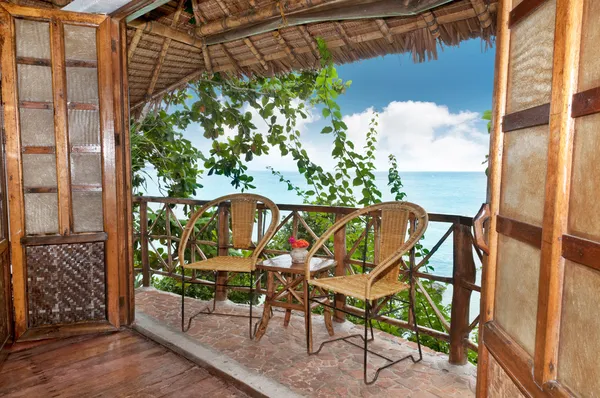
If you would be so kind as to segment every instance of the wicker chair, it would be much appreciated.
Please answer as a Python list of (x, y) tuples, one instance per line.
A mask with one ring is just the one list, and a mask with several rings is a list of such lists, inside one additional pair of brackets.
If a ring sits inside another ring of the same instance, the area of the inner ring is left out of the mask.
[[(411, 252), (426, 230), (428, 222), (427, 212), (418, 205), (406, 202), (387, 202), (365, 207), (342, 218), (326, 231), (315, 244), (309, 253), (306, 264), (310, 264), (310, 260), (335, 232), (345, 227), (349, 222), (362, 216), (367, 217), (364, 235), (363, 273), (318, 279), (311, 279), (310, 272), (306, 272), (307, 283), (304, 294), (307, 298), (311, 296), (311, 287), (352, 297), (365, 302), (364, 323), (364, 336), (359, 334), (326, 341), (322, 343), (317, 351), (313, 352), (311, 318), (311, 313), (307, 310), (311, 302), (320, 302), (325, 306), (353, 315), (354, 314), (327, 304), (322, 301), (323, 297), (316, 296), (306, 301), (306, 327), (307, 349), (309, 355), (319, 354), (325, 344), (341, 340), (364, 349), (364, 369), (363, 374), (365, 385), (374, 383), (382, 370), (409, 358), (415, 363), (423, 359), (416, 321), (415, 326), (419, 356), (417, 360), (412, 354), (397, 360), (390, 359), (368, 349), (368, 342), (373, 340), (372, 320), (382, 315), (387, 304), (391, 307), (391, 302), (399, 300), (395, 295), (402, 291), (411, 289), (414, 282), (412, 264), (406, 269), (401, 269), (404, 264), (402, 257)], [(374, 261), (376, 265), (369, 273), (365, 273), (366, 254), (370, 223), (369, 218), (376, 217), (379, 232)], [(373, 379), (367, 379), (367, 356), (369, 352), (387, 360), (389, 363), (377, 369)], [(408, 304), (414, 315), (414, 306), (413, 297), (409, 294)], [(349, 339), (359, 337), (364, 341), (360, 346)], [(368, 328), (370, 328), (371, 338), (368, 338)], [(387, 314), (395, 311), (393, 307)], [(400, 276), (406, 281), (399, 281)]]
[[(253, 340), (252, 313), (255, 285), (259, 278), (256, 274), (256, 265), (259, 261), (259, 257), (276, 230), (280, 217), (279, 209), (272, 201), (262, 196), (253, 194), (231, 194), (216, 199), (208, 203), (192, 214), (183, 231), (178, 253), (180, 265), (182, 269), (182, 298), (181, 311), (182, 321), (181, 325), (183, 333), (189, 330), (192, 321), (198, 314), (240, 316), (242, 315), (215, 313), (216, 301), (216, 296), (213, 300), (212, 308), (208, 307), (190, 317), (186, 328), (185, 321), (185, 270), (212, 271), (215, 275), (215, 297), (217, 286), (241, 287), (227, 284), (218, 284), (216, 274), (221, 271), (235, 273), (250, 273), (250, 285), (242, 287), (250, 287), (249, 332), (250, 338)], [(199, 218), (210, 209), (221, 206), (230, 206), (231, 218), (231, 232), (233, 248), (240, 249), (253, 250), (252, 256), (248, 257), (219, 256), (188, 264), (185, 264), (184, 252), (188, 244), (196, 223)], [(262, 203), (271, 213), (271, 221), (269, 227), (256, 245), (252, 244), (252, 236), (258, 202)], [(194, 283), (192, 280), (186, 283)]]

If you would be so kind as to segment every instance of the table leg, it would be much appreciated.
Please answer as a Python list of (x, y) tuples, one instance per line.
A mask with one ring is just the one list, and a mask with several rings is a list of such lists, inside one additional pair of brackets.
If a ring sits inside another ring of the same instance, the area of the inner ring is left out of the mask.
[(275, 288), (274, 277), (272, 272), (267, 272), (267, 294), (264, 305), (263, 314), (255, 336), (255, 340), (259, 341), (265, 333), (268, 326), (269, 321), (271, 317), (271, 301), (275, 293)]

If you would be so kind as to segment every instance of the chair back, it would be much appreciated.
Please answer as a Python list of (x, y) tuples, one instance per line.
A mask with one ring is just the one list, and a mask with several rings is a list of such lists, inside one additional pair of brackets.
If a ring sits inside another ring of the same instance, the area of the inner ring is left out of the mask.
[[(408, 202), (398, 202), (394, 201), (375, 204), (355, 211), (340, 219), (327, 230), (315, 244), (309, 253), (307, 263), (308, 265), (311, 259), (316, 253), (330, 238), (333, 234), (346, 226), (350, 222), (363, 215), (370, 216), (374, 228), (377, 232), (375, 244), (376, 246), (374, 262), (376, 266), (371, 271), (368, 277), (378, 279), (397, 280), (400, 272), (401, 258), (413, 248), (423, 235), (428, 225), (428, 214), (421, 206)], [(306, 277), (310, 279), (310, 273), (307, 268)]]
[[(190, 217), (184, 228), (178, 252), (180, 265), (184, 266), (184, 259), (185, 251), (197, 220), (212, 208), (218, 208), (222, 206), (226, 206), (230, 209), (231, 221), (231, 235), (233, 248), (249, 250), (253, 250), (253, 257), (256, 261), (276, 231), (280, 218), (279, 208), (269, 199), (260, 195), (245, 193), (240, 194), (232, 194), (220, 197), (206, 204), (194, 212)], [(256, 214), (259, 203), (271, 212), (271, 220), (269, 226), (262, 237), (258, 241), (255, 246), (252, 241)], [(219, 219), (219, 223), (225, 221)]]

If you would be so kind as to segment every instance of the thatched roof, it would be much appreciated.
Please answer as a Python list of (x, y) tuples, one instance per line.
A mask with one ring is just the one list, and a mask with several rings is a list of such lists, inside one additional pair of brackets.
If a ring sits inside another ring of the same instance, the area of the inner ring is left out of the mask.
[[(497, 0), (213, 0), (174, 0), (128, 23), (130, 102), (134, 108), (148, 101), (161, 98), (165, 93), (184, 86), (189, 81), (207, 74), (218, 72), (241, 75), (272, 75), (297, 70), (315, 68), (319, 63), (315, 39), (319, 37), (325, 40), (336, 63), (342, 64), (392, 53), (411, 53), (415, 63), (435, 59), (440, 46), (454, 46), (467, 39), (480, 37), (488, 46), (495, 31)], [(36, 3), (49, 6), (68, 3), (70, 0), (18, 0), (22, 3)]]

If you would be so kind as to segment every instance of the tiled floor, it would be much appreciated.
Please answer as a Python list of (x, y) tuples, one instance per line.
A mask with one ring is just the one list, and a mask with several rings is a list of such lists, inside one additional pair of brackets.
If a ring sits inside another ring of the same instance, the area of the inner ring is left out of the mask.
[[(283, 312), (276, 311), (265, 335), (260, 342), (249, 341), (247, 319), (201, 315), (194, 320), (190, 330), (185, 334), (203, 345), (226, 355), (252, 371), (272, 379), (301, 395), (320, 397), (474, 397), (476, 368), (471, 365), (453, 366), (448, 363), (446, 355), (425, 349), (424, 360), (416, 364), (406, 361), (381, 372), (379, 379), (373, 386), (364, 386), (362, 376), (363, 351), (343, 342), (328, 344), (318, 356), (307, 356), (305, 344), (304, 317), (294, 314), (287, 329), (283, 327)], [(151, 289), (144, 289), (136, 292), (136, 310), (177, 331), (180, 327), (180, 296)], [(394, 358), (416, 352), (416, 344), (395, 337), (376, 330), (375, 341), (372, 348)], [(314, 316), (313, 328), (315, 347), (328, 336), (321, 317)], [(337, 337), (362, 332), (363, 329), (348, 322), (334, 324)], [(217, 309), (224, 312), (247, 313), (247, 307), (225, 302), (218, 304)], [(191, 314), (204, 308), (205, 304), (198, 300), (186, 298), (186, 314)], [(386, 362), (381, 359), (370, 355), (369, 364), (370, 370)]]
[(195, 364), (131, 330), (126, 330), (110, 334), (83, 336), (48, 342), (25, 349), (18, 349), (19, 345), (13, 347), (6, 360), (0, 363), (0, 396), (15, 397), (205, 397), (218, 398), (247, 396), (223, 380), (210, 374)]

